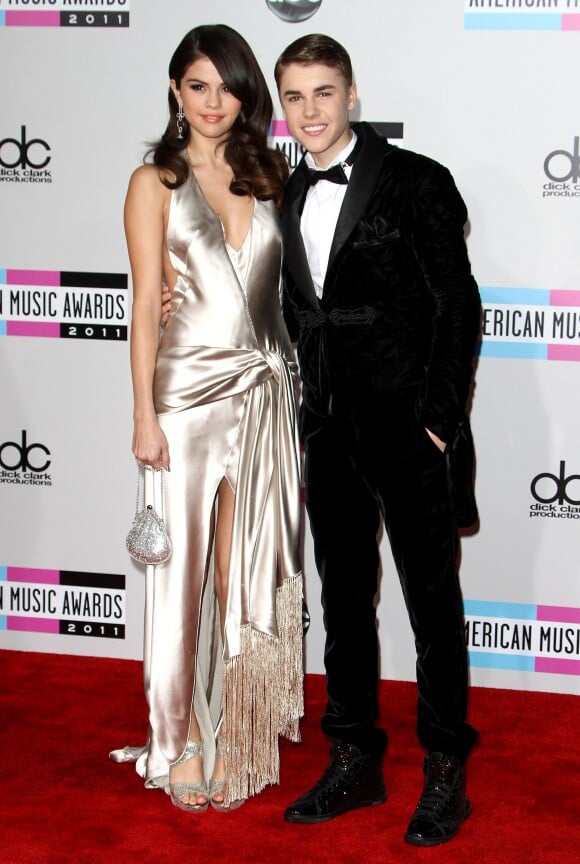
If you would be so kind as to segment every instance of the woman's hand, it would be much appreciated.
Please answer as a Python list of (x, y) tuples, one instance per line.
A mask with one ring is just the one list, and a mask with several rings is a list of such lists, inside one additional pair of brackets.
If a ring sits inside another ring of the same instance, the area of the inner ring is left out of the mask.
[(168, 445), (165, 435), (161, 429), (156, 417), (147, 420), (135, 421), (134, 426), (132, 449), (133, 454), (138, 461), (155, 469), (162, 467), (169, 471), (170, 467)]
[(172, 293), (171, 290), (163, 280), (161, 288), (161, 317), (160, 324), (162, 328), (165, 328), (170, 317)]

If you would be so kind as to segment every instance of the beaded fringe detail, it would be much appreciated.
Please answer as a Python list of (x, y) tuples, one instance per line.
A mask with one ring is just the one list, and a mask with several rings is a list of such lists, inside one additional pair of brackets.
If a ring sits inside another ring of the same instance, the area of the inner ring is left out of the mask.
[(224, 794), (225, 804), (257, 794), (267, 785), (279, 783), (279, 763), (278, 736), (282, 735), (293, 741), (300, 741), (299, 719), (303, 714), (303, 686), (302, 573), (285, 580), (276, 593), (276, 609), (279, 638), (273, 638), (246, 625), (241, 628), (241, 653), (227, 661), (224, 668), (223, 689), (223, 715), (225, 719), (220, 739), (223, 752), (226, 783)]

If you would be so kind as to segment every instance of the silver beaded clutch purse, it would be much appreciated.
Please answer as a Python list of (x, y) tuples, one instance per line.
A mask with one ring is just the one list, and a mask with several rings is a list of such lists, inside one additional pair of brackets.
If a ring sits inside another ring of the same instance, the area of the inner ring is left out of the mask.
[(159, 469), (160, 477), (160, 516), (151, 504), (144, 506), (145, 494), (145, 470), (154, 471), (150, 467), (137, 463), (138, 475), (135, 517), (126, 538), (126, 548), (132, 558), (141, 563), (154, 565), (164, 563), (172, 556), (172, 545), (167, 530), (164, 517), (164, 497), (163, 468)]

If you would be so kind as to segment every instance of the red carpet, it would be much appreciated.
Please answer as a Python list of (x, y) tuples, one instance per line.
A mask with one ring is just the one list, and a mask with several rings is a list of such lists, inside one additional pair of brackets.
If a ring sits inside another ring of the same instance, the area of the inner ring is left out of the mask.
[(269, 789), (232, 814), (207, 813), (195, 816), (176, 810), (162, 793), (144, 789), (132, 766), (109, 763), (108, 750), (143, 740), (144, 716), (140, 664), (133, 662), (2, 651), (3, 707), (1, 716), (0, 863), (10, 864), (115, 864), (134, 861), (143, 864), (194, 864), (242, 862), (282, 864), (326, 864), (395, 864), (399, 862), (541, 864), (580, 862), (579, 776), (580, 698), (569, 696), (474, 688), (470, 718), (483, 734), (470, 762), (468, 779), (474, 812), (456, 839), (438, 848), (420, 849), (406, 845), (401, 838), (422, 786), (421, 755), (414, 738), (414, 684), (383, 681), (381, 692), (382, 717), (391, 737), (386, 766), (389, 799), (386, 805), (361, 810), (319, 826), (288, 825), (281, 819), (284, 806), (317, 779), (327, 760), (326, 745), (317, 725), (323, 702), (323, 678), (310, 675), (307, 682), (307, 712), (301, 745), (282, 744), (282, 785)]

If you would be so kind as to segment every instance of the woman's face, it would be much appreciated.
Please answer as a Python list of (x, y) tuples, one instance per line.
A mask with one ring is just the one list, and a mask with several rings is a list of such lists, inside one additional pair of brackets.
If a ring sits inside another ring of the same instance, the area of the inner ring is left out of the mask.
[(196, 133), (204, 138), (219, 139), (228, 136), (241, 110), (241, 102), (235, 97), (224, 83), (219, 73), (209, 58), (201, 56), (187, 68), (178, 86), (173, 79), (170, 84), (177, 101), (182, 104), (186, 120), (190, 127), (192, 134)]

